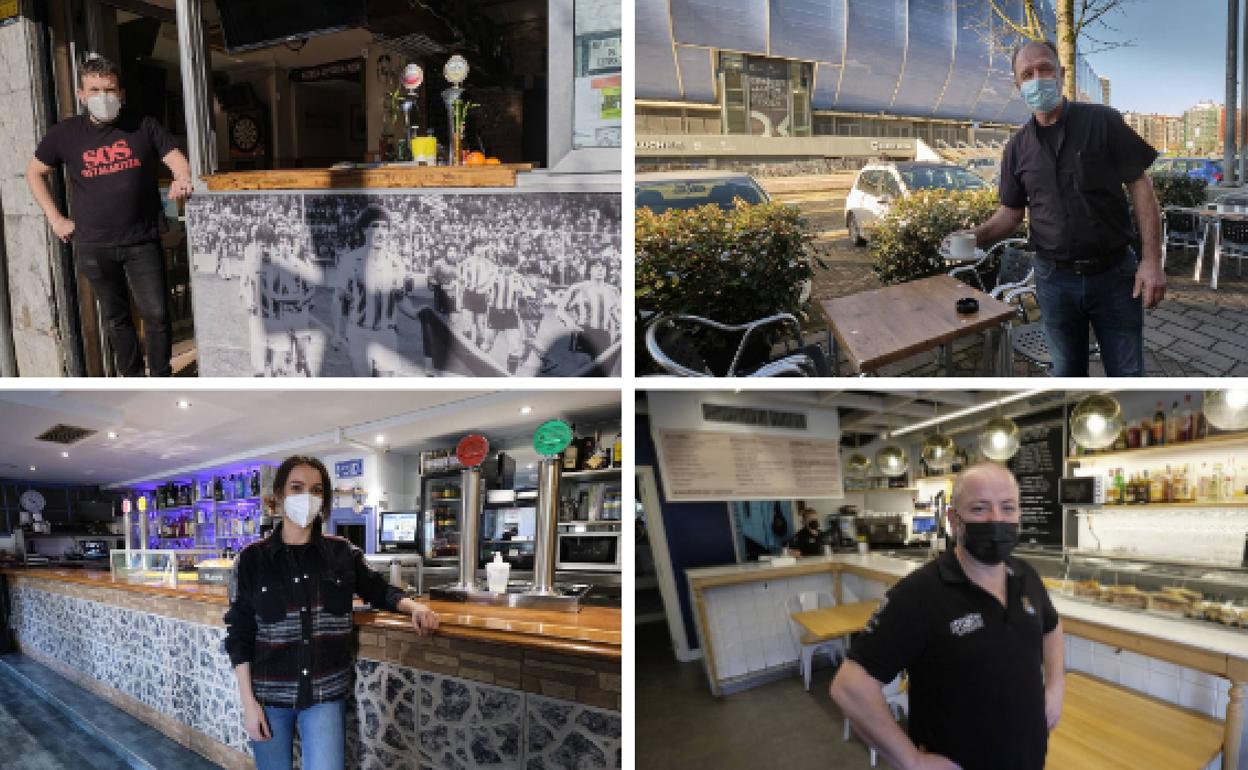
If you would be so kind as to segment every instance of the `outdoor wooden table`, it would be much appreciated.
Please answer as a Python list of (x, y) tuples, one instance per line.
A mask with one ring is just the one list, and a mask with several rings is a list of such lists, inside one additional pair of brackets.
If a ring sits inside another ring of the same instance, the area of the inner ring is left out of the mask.
[(1050, 736), (1045, 770), (1202, 770), (1222, 751), (1223, 727), (1218, 720), (1149, 697), (1080, 673), (1068, 672), (1065, 677), (1065, 696), (1062, 716), (1057, 728)]
[(793, 613), (792, 617), (804, 630), (803, 644), (811, 644), (841, 638), (863, 630), (872, 615), (879, 606), (880, 600), (871, 600)]
[[(850, 361), (860, 373), (869, 373), (885, 365), (943, 345), (947, 375), (953, 376), (953, 340), (965, 335), (988, 331), (1005, 325), (1015, 314), (1015, 309), (979, 290), (947, 275), (939, 275), (903, 284), (822, 301), (820, 306), (829, 324), (834, 372), (839, 358), (838, 346), (843, 346)], [(974, 297), (979, 303), (979, 311), (971, 314), (959, 314), (954, 303), (962, 297)], [(1008, 362), (1008, 336), (1002, 329), (997, 369)]]

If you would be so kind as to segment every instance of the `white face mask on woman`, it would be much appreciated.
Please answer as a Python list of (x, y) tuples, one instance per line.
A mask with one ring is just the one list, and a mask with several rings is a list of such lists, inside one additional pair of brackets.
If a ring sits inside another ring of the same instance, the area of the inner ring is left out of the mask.
[(320, 514), (322, 505), (322, 497), (305, 493), (286, 496), (283, 501), (283, 511), (286, 517), (299, 527), (305, 527)]
[(116, 119), (121, 107), (121, 100), (114, 94), (105, 92), (91, 95), (86, 101), (86, 107), (93, 118), (104, 123), (110, 123)]

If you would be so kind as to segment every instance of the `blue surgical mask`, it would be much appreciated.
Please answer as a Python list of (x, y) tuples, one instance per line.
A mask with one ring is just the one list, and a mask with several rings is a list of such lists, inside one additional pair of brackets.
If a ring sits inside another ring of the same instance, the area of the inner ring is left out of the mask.
[(1023, 83), (1020, 88), (1024, 101), (1033, 112), (1044, 113), (1052, 111), (1060, 104), (1062, 96), (1058, 80), (1047, 78), (1034, 78)]

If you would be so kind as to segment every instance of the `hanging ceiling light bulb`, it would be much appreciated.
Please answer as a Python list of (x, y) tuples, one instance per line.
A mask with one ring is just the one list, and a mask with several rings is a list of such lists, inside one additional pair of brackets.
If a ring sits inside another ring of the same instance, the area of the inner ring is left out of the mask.
[(998, 416), (984, 425), (979, 434), (979, 445), (982, 453), (989, 459), (1003, 461), (1010, 459), (1018, 452), (1020, 444), (1020, 432), (1016, 423), (1011, 419)]
[[(908, 472), (909, 466), (908, 456), (904, 450), (895, 444), (890, 443), (877, 451), (874, 458), (876, 466), (882, 475), (890, 477), (901, 476)], [(888, 425), (889, 431), (886, 437), (891, 433), (891, 418)]]
[(855, 433), (855, 451), (848, 456), (845, 463), (845, 473), (849, 478), (859, 480), (867, 478), (871, 469), (871, 460), (859, 451), (858, 440), (859, 442), (859, 434)]
[(1241, 430), (1248, 429), (1248, 389), (1242, 388), (1204, 391), (1202, 403), (1202, 411), (1210, 425), (1221, 430)]
[(1086, 397), (1075, 406), (1070, 416), (1070, 427), (1072, 435), (1077, 444), (1088, 449), (1103, 449), (1113, 444), (1123, 427), (1120, 404), (1111, 397), (1097, 394)]
[[(956, 449), (955, 443), (952, 438), (940, 432), (939, 425), (935, 432), (924, 439), (921, 450), (921, 457), (930, 469), (937, 470), (944, 470), (952, 460)], [(937, 404), (937, 418), (939, 413)]]

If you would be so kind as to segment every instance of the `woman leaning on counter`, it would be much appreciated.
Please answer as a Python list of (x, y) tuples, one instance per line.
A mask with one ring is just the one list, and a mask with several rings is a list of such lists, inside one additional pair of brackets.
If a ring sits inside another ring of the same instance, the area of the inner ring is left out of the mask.
[(323, 535), (320, 514), (330, 509), (331, 479), (325, 466), (313, 457), (291, 456), (278, 467), (274, 479), (275, 508), (283, 517), (270, 535), (242, 550), (235, 564), (230, 607), (224, 618), (227, 630), (224, 644), (234, 669), (244, 710), (244, 720), (258, 770), (290, 769), (296, 724), (300, 735), (304, 770), (340, 770), (345, 762), (345, 699), (351, 686), (353, 666), (352, 599), (356, 593), (376, 608), (411, 614), (415, 632), (426, 636), (438, 627), (438, 617), (428, 607), (409, 598), (366, 565), (362, 551), (343, 538)]

